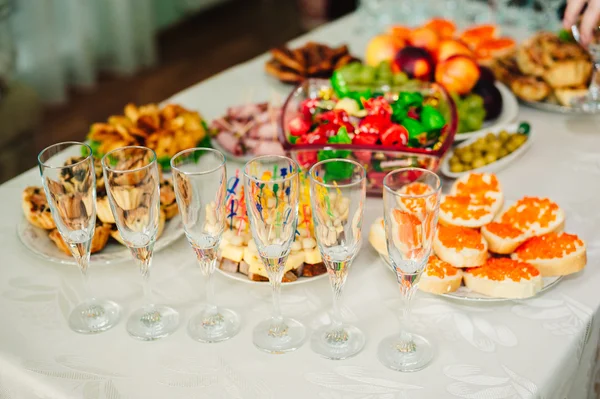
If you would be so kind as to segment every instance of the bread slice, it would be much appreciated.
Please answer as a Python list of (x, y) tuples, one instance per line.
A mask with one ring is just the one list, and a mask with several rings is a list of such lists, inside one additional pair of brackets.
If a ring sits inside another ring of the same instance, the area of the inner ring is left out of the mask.
[(561, 232), (559, 233), (553, 232), (545, 235), (531, 238), (521, 245), (511, 256), (513, 259), (531, 264), (537, 268), (544, 277), (569, 275), (581, 271), (586, 265), (587, 261), (586, 246), (583, 240), (574, 235)]
[(543, 235), (552, 232), (563, 231), (565, 220), (565, 213), (556, 203), (547, 198), (529, 197), (523, 197), (500, 214), (497, 219), (498, 222), (509, 224), (522, 231), (529, 237)]
[(429, 257), (428, 263), (419, 281), (419, 289), (426, 292), (437, 294), (442, 294), (455, 291), (460, 287), (463, 276), (462, 270), (458, 269), (443, 261), (436, 256), (434, 255)]
[(493, 222), (486, 225), (481, 228), (481, 234), (488, 243), (489, 251), (498, 254), (510, 254), (529, 237), (525, 234), (526, 233), (506, 223)]
[(469, 196), (473, 200), (473, 205), (480, 206), (489, 206), (494, 214), (498, 212), (502, 207), (504, 199), (501, 185), (496, 175), (491, 173), (470, 173), (461, 177), (455, 181), (451, 188), (450, 195)]
[(482, 266), (473, 268), (469, 268), (464, 271), (463, 279), (466, 287), (473, 291), (490, 297), (503, 298), (527, 298), (536, 295), (543, 287), (543, 283), (541, 274), (534, 266), (508, 258), (491, 258)]
[(457, 268), (479, 266), (485, 263), (488, 256), (488, 244), (482, 236), (479, 231), (465, 227), (449, 226), (439, 225), (433, 241), (433, 248), (437, 256), (442, 260)]
[(456, 226), (470, 228), (479, 228), (491, 222), (494, 218), (496, 213), (493, 207), (489, 205), (485, 205), (478, 199), (474, 199), (466, 195), (449, 195), (443, 197), (439, 208), (439, 223), (446, 226)]
[(368, 239), (370, 243), (377, 252), (381, 255), (386, 256), (388, 255), (386, 239), (384, 221), (383, 216), (375, 220), (370, 229)]

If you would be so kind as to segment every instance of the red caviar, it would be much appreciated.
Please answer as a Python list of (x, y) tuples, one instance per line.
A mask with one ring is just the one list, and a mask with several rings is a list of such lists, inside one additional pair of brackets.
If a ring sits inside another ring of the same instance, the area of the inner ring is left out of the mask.
[(520, 246), (516, 251), (516, 253), (521, 260), (545, 259), (558, 258), (575, 251), (584, 245), (583, 241), (576, 236), (576, 235), (564, 233), (549, 233), (542, 236), (534, 237), (528, 240)]
[(480, 205), (468, 196), (462, 195), (458, 195), (456, 196), (446, 196), (440, 205), (440, 209), (444, 212), (450, 213), (455, 218), (460, 218), (465, 220), (474, 219), (478, 219), (487, 215), (490, 213), (490, 209)]
[(466, 194), (485, 195), (486, 192), (500, 192), (499, 183), (497, 178), (494, 174), (476, 173), (471, 173), (466, 181), (457, 183), (457, 192), (460, 194)]
[(448, 263), (440, 259), (436, 255), (431, 255), (429, 258), (425, 273), (430, 276), (434, 276), (439, 278), (443, 278), (446, 276), (453, 276), (458, 273), (458, 269), (452, 266)]
[(518, 261), (508, 258), (489, 258), (485, 265), (472, 268), (467, 268), (465, 271), (477, 277), (486, 277), (491, 280), (497, 281), (501, 281), (508, 278), (518, 283), (522, 279), (530, 280), (533, 277), (540, 275), (540, 272), (533, 266), (527, 263)]
[(525, 230), (537, 221), (541, 227), (546, 227), (551, 223), (555, 221), (557, 217), (558, 205), (549, 199), (545, 198), (531, 197), (524, 197), (511, 206), (501, 217), (501, 222), (510, 224), (517, 228)]
[(484, 249), (483, 239), (481, 235), (478, 231), (465, 227), (439, 225), (438, 228), (438, 238), (444, 246), (455, 249), (459, 251), (465, 248), (471, 249), (482, 250)]
[(491, 233), (499, 237), (504, 238), (515, 238), (519, 236), (524, 233), (510, 224), (504, 223), (493, 222), (486, 225), (487, 230)]
[[(398, 191), (400, 194), (407, 195), (412, 195), (419, 196), (428, 194), (433, 193), (433, 189), (427, 184), (419, 182), (413, 182), (406, 185)], [(401, 198), (400, 200), (402, 204), (406, 207), (408, 211), (414, 213), (418, 215), (422, 214), (426, 208), (426, 198)]]

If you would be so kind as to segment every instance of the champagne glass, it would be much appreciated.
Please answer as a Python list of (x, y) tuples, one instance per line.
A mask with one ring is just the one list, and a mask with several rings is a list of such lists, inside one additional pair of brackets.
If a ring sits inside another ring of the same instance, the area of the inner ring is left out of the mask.
[(273, 299), (273, 316), (257, 325), (253, 332), (253, 342), (260, 349), (270, 353), (281, 353), (295, 350), (301, 346), (306, 336), (305, 326), (293, 319), (283, 317), (280, 308), (280, 290), (285, 264), (295, 237), (298, 215), (299, 189), (299, 175), (298, 167), (294, 161), (284, 156), (262, 156), (253, 159), (245, 165), (244, 172), (245, 199), (252, 235), (262, 261), (267, 272), (272, 289)]
[(171, 167), (178, 206), (182, 216), (186, 236), (197, 257), (201, 271), (206, 278), (206, 303), (201, 309), (199, 313), (191, 318), (188, 325), (188, 333), (193, 339), (203, 342), (218, 342), (226, 340), (237, 334), (240, 328), (240, 318), (237, 313), (225, 308), (219, 308), (215, 305), (212, 279), (216, 266), (218, 249), (225, 226), (226, 210), (225, 206), (226, 196), (226, 175), (225, 158), (221, 152), (206, 148), (192, 148), (178, 153), (171, 160)]
[[(129, 146), (116, 149), (106, 154), (102, 160), (102, 164), (109, 203), (119, 232), (126, 245), (130, 250), (142, 274), (145, 301), (149, 301), (150, 294), (149, 277), (154, 246), (159, 226), (160, 209), (159, 190), (159, 173), (157, 165), (156, 154), (150, 149), (138, 146)], [(149, 304), (133, 312), (127, 322), (126, 329), (132, 337), (147, 341), (163, 338), (175, 331), (179, 323), (179, 313), (168, 306)]]
[(365, 335), (356, 327), (342, 324), (339, 304), (350, 267), (361, 246), (361, 230), (366, 192), (366, 173), (364, 168), (355, 161), (344, 159), (330, 159), (316, 163), (309, 171), (311, 199), (316, 240), (324, 263), (327, 269), (333, 293), (333, 301), (332, 324), (321, 327), (312, 336), (311, 347), (317, 353), (326, 358), (333, 359), (344, 359), (355, 355), (361, 351), (365, 343)]
[[(89, 293), (88, 272), (91, 244), (95, 229), (96, 217), (96, 178), (91, 147), (86, 144), (75, 142), (65, 142), (49, 146), (41, 152), (38, 157), (39, 168), (43, 185), (52, 216), (59, 232), (73, 255), (81, 272), (86, 297), (88, 298), (71, 312), (68, 322), (71, 329), (80, 333), (95, 333), (104, 331), (109, 329), (118, 323), (120, 315), (120, 308), (115, 302), (93, 298)], [(82, 156), (73, 161), (72, 156)], [(69, 158), (69, 165), (64, 165)]]
[(379, 344), (378, 353), (379, 360), (386, 366), (397, 371), (417, 371), (427, 366), (433, 357), (433, 347), (424, 337), (408, 332), (407, 325), (410, 321), (411, 302), (416, 291), (419, 279), (427, 263), (431, 251), (432, 241), (436, 230), (440, 199), (441, 183), (439, 177), (434, 173), (425, 169), (415, 168), (404, 168), (388, 173), (383, 182), (384, 217), (387, 247), (391, 262), (396, 272), (402, 298), (402, 329), (400, 333), (386, 338)]
[[(592, 113), (600, 111), (600, 86), (598, 82), (600, 75), (599, 71), (600, 67), (600, 27), (596, 26), (593, 31), (590, 43), (588, 44), (587, 48), (593, 63), (593, 70), (587, 94), (585, 96), (574, 98), (571, 103), (572, 106), (581, 110)], [(579, 42), (581, 42), (580, 28), (582, 18), (580, 17), (577, 24), (572, 26), (571, 30), (574, 38)]]

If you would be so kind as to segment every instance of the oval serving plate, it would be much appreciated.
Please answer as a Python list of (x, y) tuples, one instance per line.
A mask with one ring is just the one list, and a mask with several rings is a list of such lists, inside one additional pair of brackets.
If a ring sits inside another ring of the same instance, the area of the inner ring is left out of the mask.
[[(459, 289), (451, 293), (439, 294), (439, 295), (450, 299), (468, 302), (499, 302), (512, 301), (517, 299), (508, 298), (490, 297), (473, 291), (462, 284)], [(563, 276), (556, 277), (543, 277), (543, 288), (537, 294), (532, 297), (523, 299), (529, 299), (539, 295), (559, 283)], [(394, 268), (386, 257), (380, 254), (381, 259), (385, 262), (391, 272), (395, 273)], [(436, 295), (435, 293), (430, 295)]]
[(529, 107), (544, 111), (546, 112), (564, 114), (587, 115), (592, 115), (599, 114), (600, 110), (586, 110), (579, 108), (568, 107), (557, 103), (548, 102), (542, 101), (538, 102), (530, 101), (519, 99), (519, 102)]
[[(69, 265), (77, 265), (73, 258), (67, 255), (58, 249), (48, 236), (48, 231), (42, 229), (34, 226), (27, 222), (23, 217), (17, 227), (17, 232), (20, 239), (24, 246), (32, 252), (43, 259), (57, 263)], [(111, 239), (103, 250), (90, 256), (90, 266), (115, 264), (121, 262), (133, 260), (130, 251), (124, 246)], [(181, 216), (178, 214), (166, 223), (162, 234), (155, 243), (154, 252), (160, 251), (168, 246), (184, 234)]]
[[(524, 144), (515, 151), (500, 159), (492, 163), (479, 168), (457, 173), (455, 172), (451, 172), (449, 162), (454, 153), (457, 148), (461, 148), (472, 144), (482, 136), (477, 136), (467, 141), (463, 142), (448, 152), (445, 156), (440, 167), (440, 172), (446, 176), (452, 178), (459, 178), (466, 174), (476, 172), (496, 172), (504, 168), (523, 154), (531, 146), (533, 138), (533, 128), (531, 128), (528, 134), (528, 138)], [(504, 129), (510, 133), (517, 131), (519, 125), (515, 123), (507, 126), (499, 126), (487, 130), (485, 134), (490, 133), (497, 135)]]
[(496, 82), (495, 85), (501, 93), (502, 99), (502, 110), (499, 116), (495, 119), (484, 123), (482, 129), (475, 131), (455, 134), (454, 142), (461, 142), (476, 137), (480, 137), (486, 135), (489, 131), (498, 127), (512, 123), (517, 118), (519, 106), (517, 99), (510, 89), (500, 82)]
[[(243, 274), (238, 272), (234, 273), (227, 272), (222, 270), (217, 267), (216, 270), (221, 274), (231, 279), (245, 283), (249, 284), (258, 285), (263, 285), (268, 286), (270, 282), (266, 281), (265, 282), (259, 281), (253, 281), (249, 279)], [(329, 274), (325, 273), (318, 276), (312, 277), (299, 277), (296, 281), (290, 282), (283, 282), (281, 286), (287, 286), (296, 285), (313, 282), (314, 281), (321, 280)]]

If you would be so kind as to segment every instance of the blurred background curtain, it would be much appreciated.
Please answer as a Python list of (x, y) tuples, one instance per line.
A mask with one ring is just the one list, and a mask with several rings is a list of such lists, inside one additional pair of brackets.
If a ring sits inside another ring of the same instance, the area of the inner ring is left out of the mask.
[(120, 75), (131, 75), (143, 68), (152, 66), (158, 61), (155, 40), (156, 34), (159, 30), (176, 23), (185, 17), (225, 0), (0, 0), (0, 2), (10, 1), (14, 5), (10, 24), (16, 55), (14, 77), (34, 88), (45, 103), (64, 103), (68, 98), (68, 87), (92, 88), (100, 70)]

